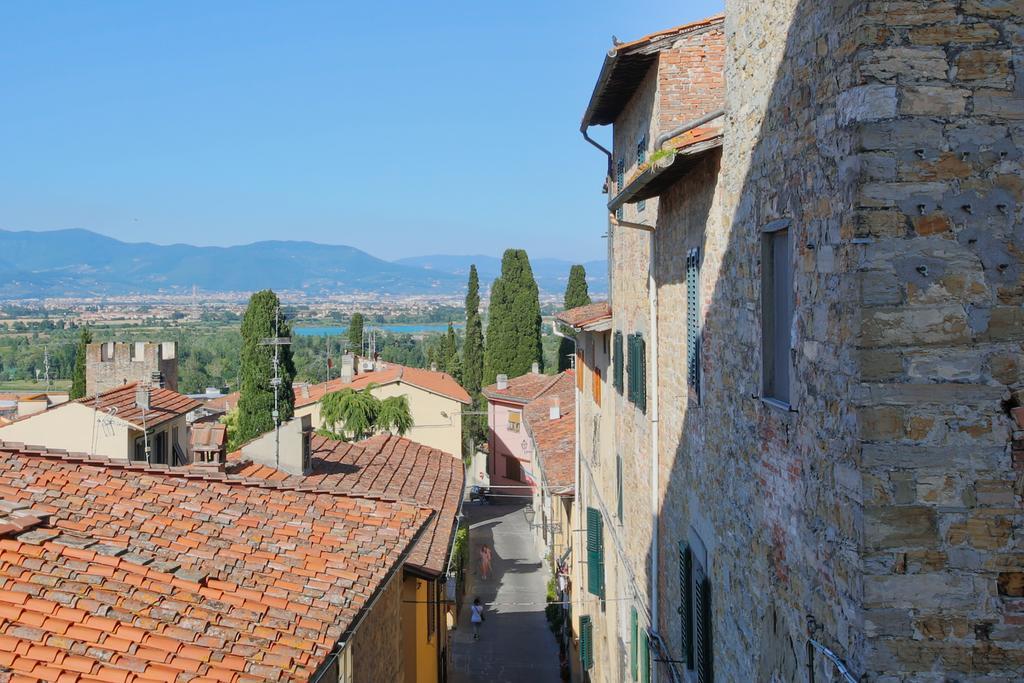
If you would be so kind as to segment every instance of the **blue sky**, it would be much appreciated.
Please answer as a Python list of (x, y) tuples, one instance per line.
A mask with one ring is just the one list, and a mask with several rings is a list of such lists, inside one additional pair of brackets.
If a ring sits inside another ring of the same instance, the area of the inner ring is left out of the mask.
[(226, 245), (280, 237), (352, 245), (387, 259), (431, 253), (494, 254), (509, 246), (525, 247), (531, 255), (583, 259), (604, 257), (603, 157), (579, 137), (579, 121), (613, 34), (625, 40), (722, 11), (722, 0), (632, 0), (377, 2), (328, 2), (7, 2), (0, 5), (0, 214), (0, 228), (40, 230), (79, 226), (129, 241)]

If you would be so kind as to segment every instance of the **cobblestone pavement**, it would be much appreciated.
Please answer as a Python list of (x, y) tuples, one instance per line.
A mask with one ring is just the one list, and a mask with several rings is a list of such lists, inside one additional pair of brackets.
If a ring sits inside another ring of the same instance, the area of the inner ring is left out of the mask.
[[(505, 683), (559, 681), (558, 648), (544, 615), (544, 604), (549, 571), (539, 556), (523, 505), (491, 505), (465, 503), (464, 510), (470, 524), (470, 570), (464, 602), (452, 641), (452, 664), (449, 679), (452, 683), (498, 682)], [(480, 640), (473, 640), (469, 609), (474, 597), (479, 597), (485, 607), (485, 620), (480, 630)], [(485, 580), (479, 576), (479, 549), (486, 542), (494, 551), (492, 576)]]

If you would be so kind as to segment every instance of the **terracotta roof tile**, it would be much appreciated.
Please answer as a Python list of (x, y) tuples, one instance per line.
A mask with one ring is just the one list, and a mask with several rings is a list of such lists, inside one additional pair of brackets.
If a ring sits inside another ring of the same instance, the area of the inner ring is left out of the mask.
[(358, 443), (341, 442), (314, 435), (312, 442), (312, 473), (305, 476), (289, 475), (259, 464), (243, 463), (234, 472), (240, 476), (272, 479), (294, 486), (307, 486), (349, 494), (388, 496), (411, 502), (437, 513), (420, 540), (409, 554), (408, 564), (430, 574), (437, 575), (445, 572), (448, 552), (464, 487), (464, 472), (461, 460), (452, 455), (407, 439), (386, 434), (380, 434)]
[(227, 436), (227, 426), (221, 423), (207, 422), (193, 424), (190, 430), (190, 434), (191, 446), (193, 450), (214, 451), (220, 450), (225, 447)]
[(517, 377), (509, 378), (507, 389), (498, 389), (497, 384), (493, 384), (483, 388), (482, 393), (487, 398), (508, 401), (525, 404), (537, 397), (553, 385), (558, 379), (558, 375), (549, 375), (538, 373), (528, 373)]
[(382, 385), (400, 382), (467, 404), (471, 402), (468, 393), (455, 379), (446, 373), (410, 367), (388, 362), (381, 364), (381, 368), (373, 371), (356, 374), (351, 381), (343, 381), (340, 377), (316, 384), (299, 384), (293, 386), (296, 408), (318, 402), (324, 395), (346, 388), (361, 390), (372, 384)]
[(612, 315), (612, 311), (610, 303), (606, 301), (598, 301), (590, 304), (559, 312), (554, 316), (557, 320), (575, 328), (579, 328), (592, 323), (606, 319), (610, 319)]
[[(323, 492), (308, 492), (224, 474), (198, 476), (188, 471), (89, 463), (62, 452), (24, 452), (0, 443), (0, 496), (29, 508), (0, 508), (10, 515), (40, 514), (41, 525), (29, 530), (10, 530), (0, 543), (0, 678), (19, 672), (47, 681), (70, 680), (180, 681), (191, 680), (307, 680), (400, 561), (433, 513), (409, 504)], [(38, 534), (45, 528), (59, 533), (56, 537)]]
[[(535, 443), (540, 468), (548, 486), (560, 493), (570, 493), (574, 487), (575, 411), (575, 375), (571, 370), (558, 375), (556, 382), (524, 408), (524, 422)], [(558, 401), (560, 417), (556, 420), (551, 420), (550, 411), (554, 400)]]
[(150, 409), (144, 412), (136, 403), (136, 393), (137, 383), (128, 383), (95, 396), (79, 399), (78, 403), (100, 410), (108, 412), (113, 410), (116, 417), (141, 428), (144, 421), (147, 428), (155, 426), (185, 414), (197, 408), (201, 405), (198, 401), (166, 388), (156, 387), (150, 389)]

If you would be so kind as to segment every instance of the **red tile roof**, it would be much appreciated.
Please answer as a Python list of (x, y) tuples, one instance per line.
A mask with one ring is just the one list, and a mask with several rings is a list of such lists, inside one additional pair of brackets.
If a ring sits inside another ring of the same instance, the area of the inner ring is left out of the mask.
[(223, 424), (214, 422), (208, 422), (206, 423), (196, 423), (191, 426), (190, 433), (191, 446), (193, 450), (208, 451), (219, 451), (225, 447), (227, 436), (227, 426)]
[(559, 312), (554, 316), (557, 320), (575, 328), (579, 328), (600, 321), (611, 318), (612, 312), (610, 303), (606, 301), (601, 301)]
[(200, 402), (166, 388), (150, 388), (150, 409), (144, 412), (136, 405), (136, 391), (137, 383), (128, 383), (94, 396), (80, 399), (76, 402), (108, 413), (113, 409), (117, 418), (128, 422), (140, 428), (150, 428), (185, 414), (201, 406)]
[(0, 498), (32, 506), (7, 517), (34, 516), (42, 523), (26, 531), (11, 530), (0, 542), (0, 681), (8, 671), (12, 680), (71, 681), (307, 681), (397, 568), (432, 513), (410, 505), (334, 493), (303, 492), (278, 484), (219, 474), (123, 465), (50, 451), (19, 451), (0, 443)]
[[(575, 477), (575, 375), (571, 370), (557, 375), (557, 381), (524, 408), (524, 421), (536, 447), (538, 463), (548, 487), (561, 494), (573, 493)], [(556, 399), (559, 405), (560, 417), (556, 420), (550, 419), (550, 410)]]
[(455, 379), (446, 373), (410, 367), (392, 363), (382, 363), (378, 370), (356, 374), (350, 382), (343, 381), (339, 378), (316, 384), (297, 384), (293, 386), (296, 408), (318, 402), (324, 395), (346, 388), (361, 390), (372, 384), (382, 385), (400, 382), (455, 400), (467, 405), (471, 403), (468, 393)]
[(539, 396), (558, 380), (558, 375), (549, 375), (531, 372), (508, 380), (508, 388), (499, 390), (496, 383), (483, 388), (482, 393), (486, 398), (525, 404)]
[(231, 470), (241, 476), (264, 479), (289, 485), (365, 495), (387, 495), (416, 504), (437, 513), (426, 531), (409, 556), (408, 564), (434, 577), (444, 573), (464, 486), (464, 470), (461, 460), (450, 454), (391, 434), (379, 434), (361, 442), (350, 443), (314, 436), (312, 442), (312, 472), (307, 476), (291, 475), (264, 465), (245, 463)]

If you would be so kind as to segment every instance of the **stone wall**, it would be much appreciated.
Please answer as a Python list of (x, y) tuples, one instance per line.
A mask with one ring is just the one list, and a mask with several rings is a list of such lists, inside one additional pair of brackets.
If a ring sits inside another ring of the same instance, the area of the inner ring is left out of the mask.
[(177, 391), (178, 379), (177, 347), (176, 342), (106, 342), (88, 344), (86, 352), (86, 394), (92, 395), (132, 382), (150, 382), (154, 373), (162, 373), (164, 387)]
[(352, 662), (355, 682), (404, 681), (404, 671), (402, 615), (402, 574), (399, 570), (390, 580), (368, 614), (364, 618), (352, 638)]

